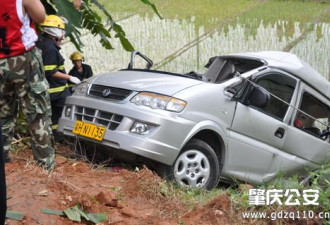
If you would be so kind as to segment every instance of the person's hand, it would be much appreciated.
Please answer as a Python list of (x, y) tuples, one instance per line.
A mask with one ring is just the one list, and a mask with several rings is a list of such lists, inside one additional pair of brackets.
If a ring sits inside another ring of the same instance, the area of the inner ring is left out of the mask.
[(75, 84), (77, 84), (81, 83), (81, 82), (77, 77), (71, 76), (70, 77), (69, 81)]

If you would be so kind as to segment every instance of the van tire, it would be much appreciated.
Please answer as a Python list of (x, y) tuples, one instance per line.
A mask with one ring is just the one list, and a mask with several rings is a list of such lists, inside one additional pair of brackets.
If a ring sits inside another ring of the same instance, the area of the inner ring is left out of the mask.
[(176, 182), (180, 186), (188, 186), (194, 188), (203, 188), (209, 190), (217, 186), (219, 182), (220, 175), (220, 171), (219, 160), (213, 149), (205, 142), (199, 139), (192, 139), (183, 148), (175, 161), (172, 166), (168, 167), (165, 171), (168, 179)]

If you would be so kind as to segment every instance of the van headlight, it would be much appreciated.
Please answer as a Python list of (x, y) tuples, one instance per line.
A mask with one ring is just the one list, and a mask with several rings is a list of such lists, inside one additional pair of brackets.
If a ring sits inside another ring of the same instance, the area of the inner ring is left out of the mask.
[(90, 85), (86, 82), (83, 82), (75, 86), (74, 90), (73, 95), (84, 95), (86, 93), (89, 86)]
[(159, 109), (176, 112), (181, 112), (185, 108), (187, 103), (185, 101), (168, 96), (153, 93), (145, 92), (140, 92), (131, 99), (131, 102), (137, 104), (135, 105), (140, 105), (149, 107), (153, 109)]

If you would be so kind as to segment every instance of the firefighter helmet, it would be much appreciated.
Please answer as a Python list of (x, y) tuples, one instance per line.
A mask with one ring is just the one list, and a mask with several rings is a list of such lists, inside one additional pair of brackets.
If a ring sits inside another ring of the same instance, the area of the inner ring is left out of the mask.
[(60, 17), (55, 15), (48, 15), (43, 23), (40, 24), (43, 32), (55, 37), (60, 38), (64, 37), (65, 33), (65, 23), (67, 23), (67, 21), (64, 17)]
[(79, 60), (83, 60), (84, 58), (82, 54), (79, 52), (78, 51), (74, 52), (72, 55), (71, 53), (70, 59), (73, 61)]
[(43, 27), (50, 27), (59, 28), (64, 30), (65, 28), (65, 19), (62, 19), (61, 17), (54, 15), (48, 15), (45, 20), (45, 21), (40, 24)]

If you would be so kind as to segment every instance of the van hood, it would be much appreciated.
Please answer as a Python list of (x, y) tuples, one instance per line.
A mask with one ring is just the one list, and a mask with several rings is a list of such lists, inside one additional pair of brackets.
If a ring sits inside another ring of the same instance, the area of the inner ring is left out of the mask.
[(130, 71), (121, 71), (110, 73), (103, 74), (93, 77), (93, 79), (89, 80), (92, 84), (105, 85), (105, 86), (121, 88), (139, 92), (141, 91), (145, 91), (157, 93), (171, 96), (180, 91), (190, 87), (204, 83), (198, 80), (186, 77), (178, 76), (170, 74), (164, 74), (164, 73), (140, 71), (128, 70)]

